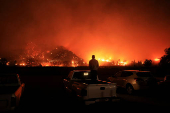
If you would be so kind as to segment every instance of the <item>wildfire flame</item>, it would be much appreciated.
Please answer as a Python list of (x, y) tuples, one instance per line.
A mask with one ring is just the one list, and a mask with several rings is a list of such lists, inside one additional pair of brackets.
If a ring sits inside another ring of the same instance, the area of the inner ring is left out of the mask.
[(25, 63), (21, 63), (18, 65), (22, 66), (25, 66)]
[(160, 61), (160, 59), (158, 58), (153, 59), (156, 61)]
[(101, 62), (112, 62), (108, 59), (104, 59), (98, 58), (98, 61)]
[(118, 65), (122, 65), (123, 66), (127, 65), (127, 62), (125, 61), (122, 61), (118, 62)]
[(42, 66), (47, 66), (45, 67), (51, 66), (51, 63), (47, 62), (43, 63), (45, 62), (41, 63)]

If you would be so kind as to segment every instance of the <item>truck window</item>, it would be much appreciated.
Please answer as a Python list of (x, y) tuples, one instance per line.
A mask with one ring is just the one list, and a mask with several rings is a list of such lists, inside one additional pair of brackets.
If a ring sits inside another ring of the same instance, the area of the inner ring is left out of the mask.
[(127, 77), (133, 75), (133, 73), (128, 71), (123, 71), (121, 75), (121, 77)]
[(91, 79), (91, 77), (90, 72), (74, 72), (73, 79)]
[(18, 83), (18, 79), (16, 75), (0, 75), (0, 84), (17, 84)]

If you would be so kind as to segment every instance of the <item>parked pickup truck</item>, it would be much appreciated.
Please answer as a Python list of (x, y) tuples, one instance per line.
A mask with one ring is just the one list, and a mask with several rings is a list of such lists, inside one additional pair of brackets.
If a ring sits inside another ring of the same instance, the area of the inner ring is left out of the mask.
[(116, 83), (113, 83), (99, 80), (98, 78), (98, 76), (96, 81), (92, 81), (91, 78), (90, 70), (74, 70), (70, 72), (67, 78), (63, 80), (64, 88), (69, 92), (83, 101), (85, 105), (93, 104), (94, 103), (104, 101), (112, 101), (117, 100), (116, 89)]
[(18, 74), (0, 74), (0, 111), (10, 111), (15, 109), (19, 104), (19, 103), (21, 96), (23, 93), (25, 85), (24, 83), (21, 83), (20, 79)]

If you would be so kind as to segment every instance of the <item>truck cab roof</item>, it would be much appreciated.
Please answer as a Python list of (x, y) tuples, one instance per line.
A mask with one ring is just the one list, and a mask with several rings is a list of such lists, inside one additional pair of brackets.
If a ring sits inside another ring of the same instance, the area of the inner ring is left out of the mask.
[(73, 72), (90, 72), (90, 70), (73, 70)]

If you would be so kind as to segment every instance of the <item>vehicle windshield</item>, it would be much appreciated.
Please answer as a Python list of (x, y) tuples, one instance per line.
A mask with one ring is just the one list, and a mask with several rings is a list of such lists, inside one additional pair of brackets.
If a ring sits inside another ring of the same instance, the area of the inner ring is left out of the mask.
[(18, 79), (17, 79), (16, 75), (0, 75), (0, 85), (5, 84), (17, 84), (18, 83)]
[(121, 77), (127, 77), (133, 75), (133, 72), (127, 71), (123, 71), (121, 75)]
[(87, 79), (91, 79), (91, 75), (90, 72), (74, 72), (73, 79), (78, 79), (82, 80)]
[(137, 75), (139, 77), (152, 77), (152, 74), (149, 72), (138, 72)]

